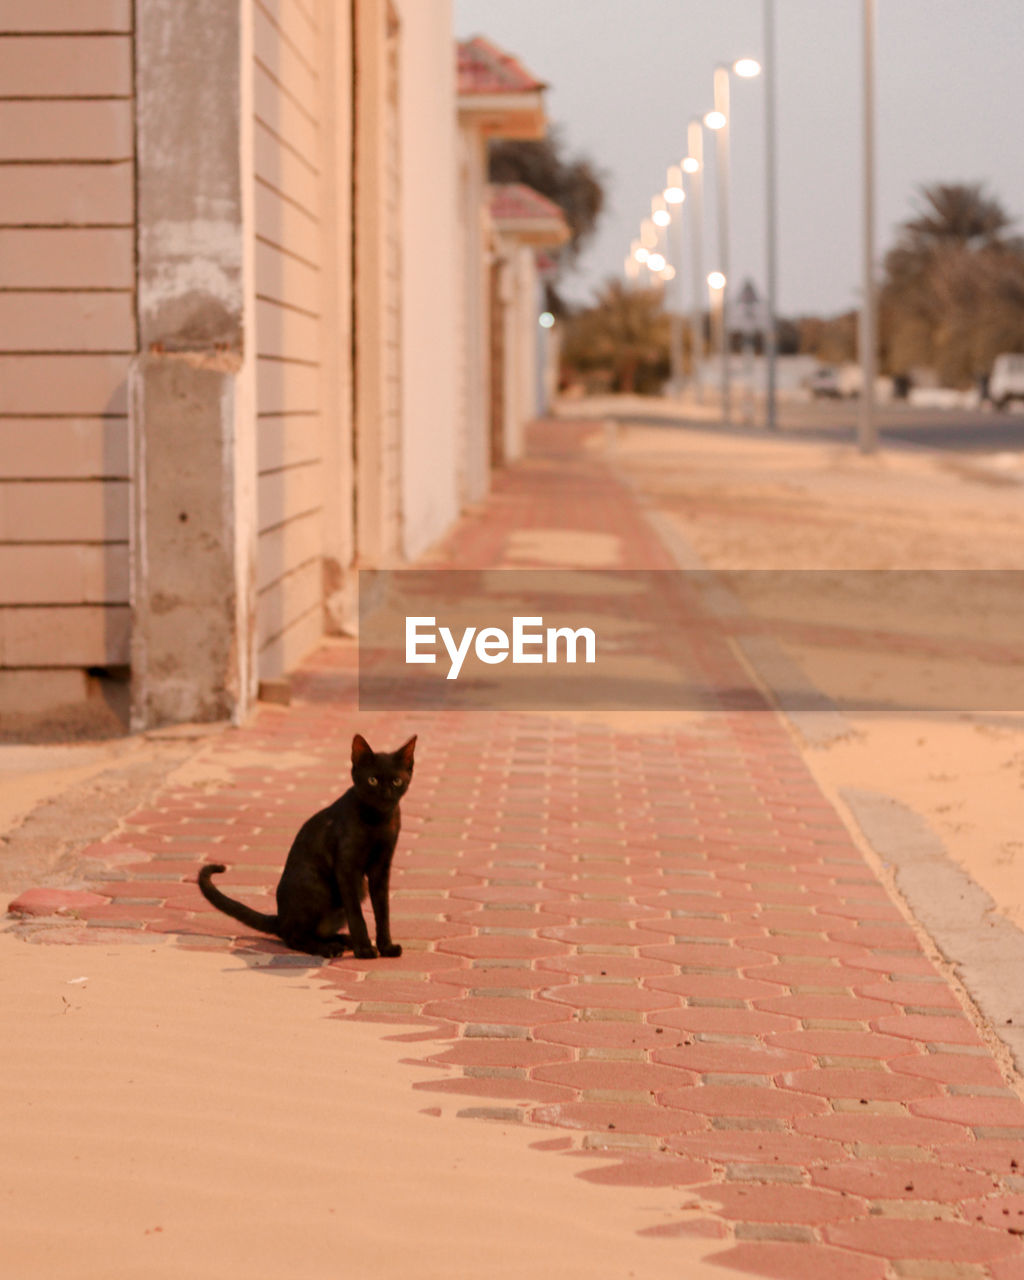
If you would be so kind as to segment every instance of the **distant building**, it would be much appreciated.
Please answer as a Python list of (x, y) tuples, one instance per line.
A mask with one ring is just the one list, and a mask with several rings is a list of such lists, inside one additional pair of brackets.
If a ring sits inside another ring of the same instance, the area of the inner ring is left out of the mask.
[(0, 109), (0, 487), (0, 714), (81, 700), (97, 673), (131, 678), (135, 726), (245, 716), (260, 683), (289, 672), (326, 632), (342, 630), (352, 616), (354, 570), (414, 557), (443, 533), (467, 500), (486, 492), (489, 455), (488, 219), (484, 146), (489, 136), (540, 136), (545, 128), (540, 83), (486, 40), (460, 45), (454, 77), (450, 0), (373, 0), (211, 4), (206, 0), (9, 0), (0, 12), (4, 97)]
[(490, 421), (492, 466), (499, 466), (522, 455), (525, 423), (537, 416), (540, 346), (538, 318), (542, 311), (542, 286), (538, 263), (538, 252), (563, 246), (570, 237), (568, 222), (558, 205), (524, 184), (492, 184), (488, 204), (492, 232), (491, 279), (490, 283), (491, 389)]

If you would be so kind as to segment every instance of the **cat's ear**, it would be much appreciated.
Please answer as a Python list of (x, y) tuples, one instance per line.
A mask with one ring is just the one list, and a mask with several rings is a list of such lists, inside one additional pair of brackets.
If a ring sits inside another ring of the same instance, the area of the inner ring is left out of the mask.
[(360, 735), (356, 734), (353, 739), (352, 746), (352, 761), (353, 765), (357, 765), (366, 758), (370, 757), (374, 754), (368, 742)]
[(401, 747), (393, 753), (393, 757), (404, 767), (408, 769), (412, 769), (415, 745), (417, 740), (417, 735), (414, 735)]

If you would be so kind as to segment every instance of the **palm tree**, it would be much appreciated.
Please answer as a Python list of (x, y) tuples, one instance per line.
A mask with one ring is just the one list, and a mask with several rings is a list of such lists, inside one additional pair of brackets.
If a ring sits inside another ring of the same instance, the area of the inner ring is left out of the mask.
[(562, 351), (565, 364), (582, 371), (601, 369), (610, 375), (613, 389), (625, 392), (657, 390), (667, 376), (669, 359), (669, 321), (662, 308), (662, 290), (629, 287), (617, 280), (609, 280), (601, 291), (594, 306), (571, 317), (567, 325)]
[(918, 207), (917, 216), (904, 223), (905, 239), (923, 249), (951, 242), (971, 247), (997, 242), (1013, 221), (996, 199), (986, 196), (982, 184), (939, 184), (918, 189), (924, 204)]
[(883, 342), (888, 369), (894, 373), (908, 373), (916, 366), (933, 366), (947, 385), (967, 385), (985, 374), (1000, 351), (1024, 350), (1024, 242), (1007, 234), (1014, 221), (997, 200), (987, 195), (980, 184), (937, 184), (921, 189), (916, 215), (904, 222), (901, 233), (885, 260), (885, 276), (881, 298)]

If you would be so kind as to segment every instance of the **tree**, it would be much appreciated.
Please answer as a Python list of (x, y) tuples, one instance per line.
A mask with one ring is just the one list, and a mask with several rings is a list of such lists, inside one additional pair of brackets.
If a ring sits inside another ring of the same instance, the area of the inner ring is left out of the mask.
[(626, 392), (657, 392), (667, 377), (669, 370), (669, 320), (662, 308), (662, 290), (632, 288), (615, 279), (608, 281), (599, 294), (595, 305), (570, 317), (566, 324), (562, 346), (562, 358), (566, 368), (585, 375), (598, 371), (604, 374), (612, 390)]
[(570, 241), (563, 252), (570, 263), (577, 259), (582, 248), (594, 232), (605, 203), (603, 176), (588, 159), (582, 157), (566, 158), (562, 132), (556, 126), (541, 140), (494, 140), (489, 145), (489, 180), (495, 183), (524, 183), (550, 199), (562, 209), (570, 229)]
[(996, 355), (1003, 351), (1024, 351), (1024, 241), (1007, 234), (1014, 222), (998, 201), (987, 195), (980, 184), (939, 184), (921, 189), (916, 214), (905, 222), (894, 246), (886, 256), (880, 302), (883, 363), (892, 373), (907, 374), (916, 366), (933, 366), (945, 384), (967, 386), (987, 373)]

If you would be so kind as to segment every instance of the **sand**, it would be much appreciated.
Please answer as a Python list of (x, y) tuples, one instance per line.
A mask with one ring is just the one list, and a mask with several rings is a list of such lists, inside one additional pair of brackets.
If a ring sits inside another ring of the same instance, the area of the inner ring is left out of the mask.
[[(903, 627), (918, 642), (936, 636), (955, 645), (978, 638), (996, 642), (1019, 611), (1020, 591), (1012, 572), (1024, 568), (1024, 487), (998, 480), (1019, 473), (1002, 458), (964, 461), (923, 450), (889, 450), (866, 458), (851, 447), (815, 441), (718, 434), (709, 429), (621, 426), (614, 445), (599, 439), (593, 447), (614, 453), (617, 463), (709, 567), (727, 571), (817, 570), (815, 590), (856, 570), (877, 571), (864, 581), (877, 586), (886, 570), (946, 570), (941, 591), (920, 608), (861, 610), (860, 619)], [(840, 793), (848, 786), (878, 791), (907, 805), (927, 821), (954, 860), (993, 897), (997, 910), (1024, 929), (1024, 705), (1021, 669), (982, 660), (878, 652), (854, 661), (850, 651), (773, 626), (784, 650), (822, 691), (845, 699), (849, 736), (829, 743), (798, 742), (815, 777), (853, 827)], [(779, 619), (778, 590), (765, 591), (756, 572), (740, 578), (739, 594), (752, 615)], [(897, 711), (850, 710), (859, 700), (876, 704), (911, 688), (916, 706)], [(807, 601), (789, 600), (786, 622), (807, 621)], [(1012, 571), (1000, 581), (990, 581), (984, 570)]]
[(698, 1260), (718, 1243), (637, 1236), (636, 1231), (683, 1219), (684, 1191), (607, 1188), (575, 1177), (601, 1160), (533, 1150), (530, 1145), (559, 1134), (455, 1116), (468, 1102), (412, 1089), (430, 1070), (403, 1063), (421, 1047), (387, 1040), (396, 1030), (334, 1018), (338, 1005), (307, 971), (290, 967), (250, 968), (239, 956), (188, 951), (169, 944), (34, 946), (0, 933), (0, 993), (7, 1028), (2, 1058), (3, 1140), (0, 1158), (0, 1223), (5, 1273), (20, 1280), (222, 1280), (231, 1276), (394, 1280), (518, 1280), (542, 1274), (566, 1280), (707, 1279), (730, 1274)]

